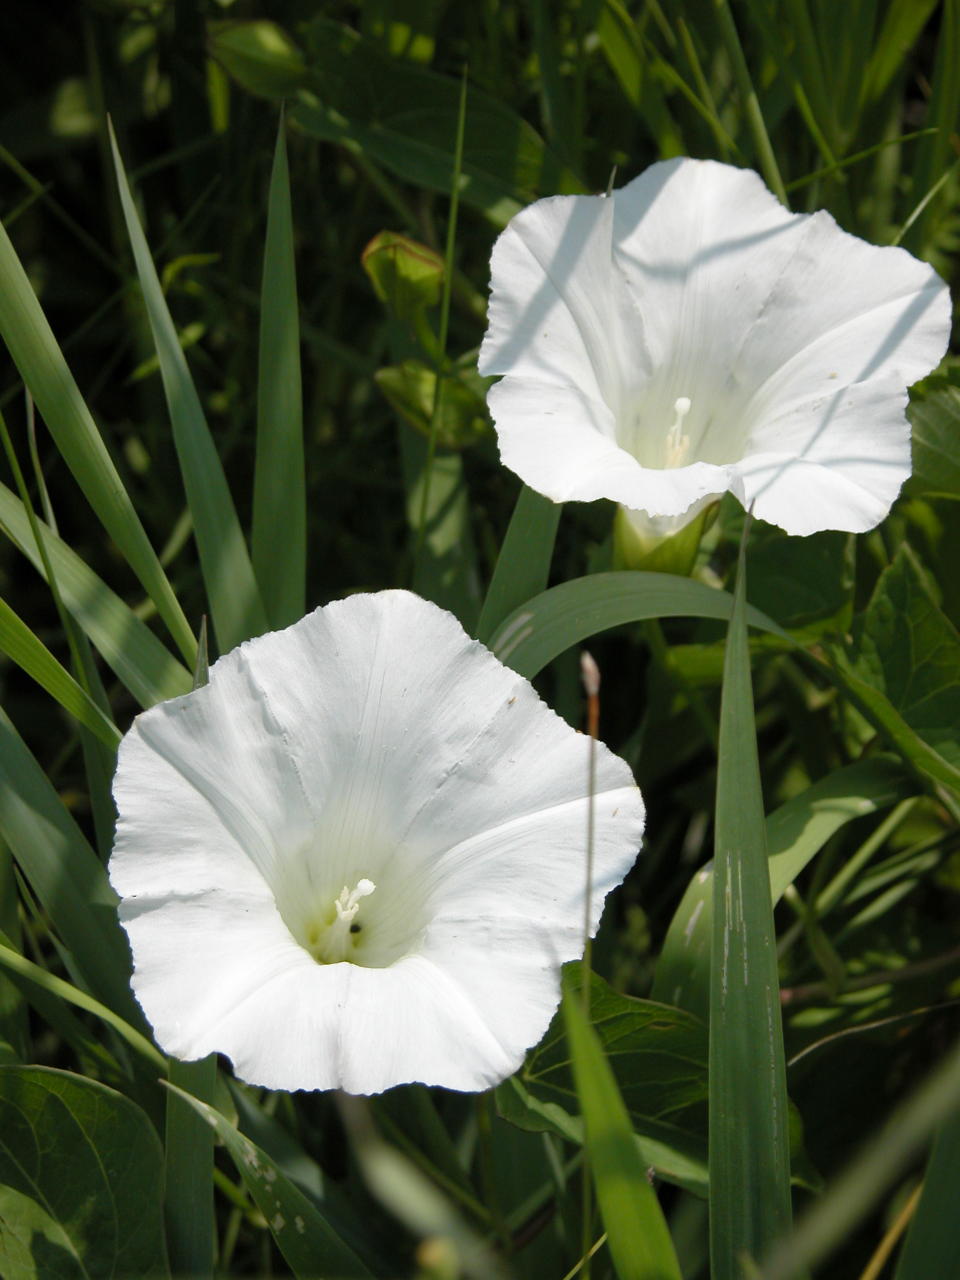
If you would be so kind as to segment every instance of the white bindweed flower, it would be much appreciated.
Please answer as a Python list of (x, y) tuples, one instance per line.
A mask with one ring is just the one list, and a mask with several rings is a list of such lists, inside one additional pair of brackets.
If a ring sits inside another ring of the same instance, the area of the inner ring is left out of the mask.
[[(409, 1080), (479, 1091), (512, 1074), (546, 1029), (559, 999), (559, 966), (582, 951), (588, 809), (588, 741), (545, 707), (531, 686), (466, 634), (452, 615), (410, 593), (391, 591), (352, 597), (317, 610), (289, 628), (248, 641), (212, 665), (208, 685), (139, 715), (121, 744), (114, 791), (120, 817), (109, 871), (134, 957), (134, 990), (164, 1051), (187, 1060), (222, 1051), (245, 1081), (269, 1087), (377, 1092)], [(607, 893), (623, 878), (637, 854), (643, 825), (643, 804), (627, 764), (598, 745), (591, 928), (596, 929)]]
[(480, 351), (480, 372), (504, 377), (488, 393), (503, 461), (533, 488), (556, 501), (613, 499), (633, 514), (640, 531), (671, 533), (728, 489), (758, 516), (797, 535), (823, 529), (866, 531), (884, 518), (911, 468), (906, 388), (936, 366), (946, 347), (950, 324), (949, 292), (934, 270), (899, 248), (877, 248), (841, 230), (828, 213), (791, 214), (770, 194), (756, 174), (713, 162), (678, 159), (655, 164), (611, 197), (563, 196), (542, 199), (514, 217), (493, 248), (489, 328)]

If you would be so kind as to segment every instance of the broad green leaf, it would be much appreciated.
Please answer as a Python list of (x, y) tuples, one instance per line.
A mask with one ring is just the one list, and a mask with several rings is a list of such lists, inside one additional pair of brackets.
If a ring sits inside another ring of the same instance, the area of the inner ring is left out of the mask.
[(161, 1149), (147, 1116), (129, 1099), (97, 1082), (52, 1068), (0, 1066), (0, 1272), (14, 1280), (84, 1280), (93, 1276), (169, 1277), (165, 1254), (160, 1199)]
[[(530, 680), (564, 650), (598, 632), (623, 623), (673, 616), (688, 616), (726, 620), (730, 617), (732, 599), (728, 594), (692, 580), (664, 574), (623, 571), (597, 574), (560, 584), (527, 601), (497, 625), (488, 643), (500, 660)], [(795, 641), (771, 619), (750, 606), (745, 613), (749, 623), (771, 633), (793, 648)]]
[(957, 1190), (960, 1185), (960, 1110), (944, 1122), (935, 1139), (924, 1177), (921, 1199), (911, 1222), (893, 1280), (929, 1280), (933, 1277), (960, 1275), (960, 1219), (956, 1213)]
[(256, 455), (252, 528), (252, 559), (269, 624), (278, 630), (297, 621), (305, 612), (306, 564), (306, 505), (298, 308), (291, 201), (283, 119), (280, 120), (271, 179), (261, 293)]
[(562, 505), (553, 502), (524, 485), (521, 489), (500, 552), (492, 579), (485, 598), (477, 630), (477, 638), (489, 645), (492, 634), (503, 620), (527, 601), (543, 592), (546, 587)]
[(929, 379), (929, 390), (911, 400), (907, 410), (912, 426), (912, 475), (908, 483), (908, 491), (914, 494), (960, 498), (960, 387), (938, 379)]
[(750, 602), (795, 634), (799, 631), (808, 639), (825, 630), (843, 634), (848, 630), (852, 614), (854, 566), (854, 538), (850, 535), (828, 531), (804, 537), (789, 537), (772, 530), (751, 543), (748, 554)]
[[(837, 830), (853, 820), (894, 806), (913, 792), (910, 776), (894, 757), (874, 756), (841, 768), (817, 782), (770, 814), (765, 824), (772, 903), (776, 905), (785, 890)], [(671, 922), (657, 966), (652, 998), (689, 1010), (706, 1020), (708, 1014), (711, 923), (712, 919), (713, 869), (711, 863), (695, 873)]]
[[(645, 1168), (654, 1169), (660, 1178), (685, 1189), (702, 1199), (707, 1199), (708, 1183), (705, 1140), (668, 1123), (645, 1121), (642, 1133), (637, 1133), (634, 1119), (634, 1140)], [(579, 1146), (583, 1140), (582, 1120), (569, 1109), (577, 1106), (575, 1091), (571, 1088), (564, 1104), (542, 1098), (535, 1089), (524, 1083), (520, 1075), (515, 1075), (496, 1088), (495, 1099), (498, 1112), (502, 1118), (526, 1131), (554, 1133)]]
[(137, 1028), (144, 1024), (129, 987), (130, 961), (128, 947), (117, 920), (116, 899), (102, 865), (44, 773), (4, 712), (0, 709), (0, 838), (8, 844), (19, 866), (93, 993)]
[(306, 70), (301, 52), (282, 29), (271, 21), (259, 20), (247, 22), (226, 21), (210, 22), (208, 30), (208, 48), (211, 54), (239, 84), (252, 93), (279, 100), (287, 97), (306, 82)]
[(119, 731), (86, 692), (8, 605), (0, 598), (0, 650), (13, 660), (66, 710), (109, 748), (115, 749), (120, 739)]
[(256, 1144), (242, 1134), (211, 1106), (171, 1085), (179, 1097), (209, 1124), (226, 1148), (246, 1187), (269, 1226), (280, 1250), (295, 1276), (304, 1280), (314, 1280), (318, 1275), (348, 1278), (372, 1276), (370, 1270), (333, 1230), (322, 1214), (306, 1196)]
[(196, 644), (182, 611), (51, 330), (4, 228), (0, 225), (0, 330), (17, 368), (59, 450), (91, 506), (155, 604), (183, 656), (192, 663)]
[[(705, 1150), (703, 1105), (707, 1091), (707, 1033), (705, 1023), (685, 1011), (619, 994), (595, 974), (591, 975), (591, 1021), (615, 1076), (646, 1161), (665, 1178), (702, 1193)], [(575, 1140), (577, 1101), (569, 1049), (560, 1011), (538, 1046), (530, 1053), (515, 1080), (514, 1097), (501, 1095), (502, 1114), (512, 1121), (527, 1111), (526, 1128), (552, 1128)], [(582, 966), (572, 964), (566, 971), (565, 982), (575, 992), (582, 980)], [(530, 1100), (524, 1107), (518, 1089)]]
[[(291, 108), (291, 119), (308, 134), (350, 147), (411, 184), (447, 194), (450, 185), (459, 110), (460, 80), (391, 57), (385, 49), (332, 19), (317, 16), (308, 27), (306, 60), (310, 75), (310, 90), (301, 90)], [(467, 94), (461, 198), (500, 226), (540, 194), (583, 190), (583, 186), (544, 143), (537, 133), (509, 106), (472, 87)]]
[(712, 1280), (741, 1280), (743, 1255), (757, 1259), (791, 1227), (790, 1157), (785, 1061), (781, 1021), (777, 961), (745, 611), (746, 577), (743, 543), (728, 635), (721, 704), (715, 827), (714, 886), (710, 978), (709, 1097), (710, 1251)]
[(881, 575), (865, 612), (856, 618), (850, 651), (837, 655), (836, 673), (865, 716), (912, 765), (960, 793), (960, 635), (938, 607), (910, 547), (902, 543), (892, 564)]
[(646, 1169), (635, 1143), (627, 1111), (604, 1053), (577, 995), (567, 987), (563, 994), (562, 1005), (579, 1101), (583, 1114), (590, 1167), (607, 1236), (607, 1242), (619, 1280), (680, 1280), (679, 1266), (667, 1226), (655, 1192), (648, 1181)]
[(111, 131), (111, 144), (122, 209), (159, 361), (178, 458), (196, 538), (202, 573), (218, 643), (222, 653), (268, 628), (254, 574), (228, 485), (177, 335), (136, 210), (115, 139)]
[[(40, 523), (41, 532), (63, 601), (93, 645), (125, 686), (144, 708), (189, 691), (191, 684), (190, 673), (170, 653), (131, 609), (94, 574), (70, 547), (49, 530), (47, 525)], [(0, 528), (43, 575), (43, 563), (34, 542), (28, 519), (20, 500), (0, 483)]]

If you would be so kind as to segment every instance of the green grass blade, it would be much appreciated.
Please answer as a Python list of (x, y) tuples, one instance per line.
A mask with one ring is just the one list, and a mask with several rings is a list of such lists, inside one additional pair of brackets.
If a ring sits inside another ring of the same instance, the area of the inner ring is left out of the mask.
[[(854, 763), (827, 775), (771, 813), (765, 822), (772, 904), (776, 905), (784, 891), (837, 831), (858, 818), (886, 810), (915, 792), (910, 776), (902, 765), (892, 757), (878, 755)], [(712, 867), (706, 866), (695, 873), (672, 919), (657, 964), (651, 998), (686, 1009), (706, 1019), (709, 1011), (709, 983), (713, 882)]]
[(195, 642), (185, 617), (59, 347), (4, 228), (0, 224), (0, 333), (60, 452), (92, 508), (153, 601), (181, 653), (191, 663), (195, 654)]
[[(130, 608), (97, 577), (75, 553), (43, 524), (39, 525), (64, 604), (106, 662), (143, 707), (190, 691), (191, 675), (169, 652)], [(0, 528), (43, 575), (44, 571), (24, 506), (9, 489), (0, 484)]]
[(348, 1280), (368, 1277), (372, 1274), (361, 1260), (330, 1227), (321, 1212), (285, 1174), (263, 1149), (237, 1130), (213, 1107), (181, 1090), (176, 1091), (184, 1106), (191, 1107), (211, 1133), (221, 1141), (232, 1159), (247, 1189), (274, 1235), (278, 1246), (295, 1277), (335, 1276)]
[(157, 1071), (162, 1074), (166, 1071), (166, 1060), (153, 1043), (111, 1009), (70, 983), (25, 958), (9, 945), (9, 939), (0, 931), (0, 966), (56, 1002), (66, 1002), (96, 1016), (113, 1030)]
[[(562, 583), (528, 600), (497, 625), (487, 644), (502, 661), (530, 680), (564, 650), (601, 631), (628, 622), (675, 616), (689, 616), (727, 621), (731, 617), (732, 599), (728, 594), (692, 580), (668, 574), (633, 571), (621, 571), (596, 574)], [(748, 605), (745, 613), (749, 624), (771, 633), (792, 648), (796, 643), (791, 636), (762, 612)]]
[(957, 1189), (960, 1185), (960, 1111), (944, 1122), (935, 1140), (925, 1175), (920, 1201), (908, 1232), (893, 1280), (928, 1280), (932, 1277), (960, 1275), (960, 1223), (956, 1211)]
[(119, 731), (84, 690), (1, 597), (0, 599), (0, 650), (13, 660), (78, 721), (109, 748), (115, 749), (120, 739)]
[(116, 918), (116, 900), (102, 865), (40, 767), (5, 714), (0, 709), (0, 836), (9, 846), (21, 870), (93, 993), (133, 1026), (142, 1026), (142, 1017), (129, 986), (130, 961), (127, 945)]
[(261, 294), (257, 434), (252, 527), (252, 560), (270, 627), (283, 628), (300, 618), (305, 610), (306, 554), (306, 508), (299, 323), (291, 200), (284, 121), (281, 116), (270, 183)]
[(709, 1104), (710, 1246), (712, 1280), (742, 1280), (741, 1260), (744, 1254), (756, 1259), (791, 1228), (790, 1161), (786, 1083), (775, 941), (745, 613), (745, 558), (742, 546), (727, 643), (721, 704), (716, 811), (710, 1005)]
[(243, 640), (268, 629), (254, 573), (227, 482), (193, 382), (137, 214), (116, 142), (111, 132), (111, 142), (122, 208), (157, 352), (176, 447), (193, 524), (213, 624), (221, 651), (233, 648)]
[(680, 1269), (658, 1199), (648, 1179), (617, 1084), (594, 1031), (586, 1017), (577, 994), (564, 987), (563, 1010), (575, 1081), (585, 1125), (586, 1144), (610, 1251), (619, 1280), (680, 1280)]
[(477, 628), (477, 638), (486, 645), (499, 624), (527, 601), (543, 592), (546, 587), (562, 505), (554, 502), (524, 485), (520, 492), (484, 602)]
[(741, 105), (755, 148), (760, 168), (769, 187), (785, 206), (789, 206), (782, 179), (741, 43), (734, 18), (728, 0), (713, 0), (722, 36), (741, 98)]
[(217, 1071), (216, 1055), (211, 1055), (197, 1062), (182, 1062), (171, 1058), (169, 1064), (169, 1082), (178, 1088), (167, 1096), (165, 1135), (164, 1194), (168, 1249), (174, 1274), (199, 1277), (211, 1275), (215, 1246), (215, 1223), (213, 1186), (214, 1132), (210, 1125), (184, 1097), (185, 1093), (206, 1103), (213, 1104)]
[[(916, 154), (913, 175), (913, 198), (918, 201), (939, 181), (954, 156), (953, 144), (960, 115), (960, 78), (957, 74), (957, 67), (960, 63), (960, 0), (944, 0), (941, 13), (936, 56), (932, 79), (932, 89), (927, 112), (927, 122), (936, 128), (937, 133), (920, 141)], [(926, 205), (922, 215), (903, 239), (904, 246), (915, 251), (924, 245), (932, 229), (934, 213), (942, 206), (942, 196)]]

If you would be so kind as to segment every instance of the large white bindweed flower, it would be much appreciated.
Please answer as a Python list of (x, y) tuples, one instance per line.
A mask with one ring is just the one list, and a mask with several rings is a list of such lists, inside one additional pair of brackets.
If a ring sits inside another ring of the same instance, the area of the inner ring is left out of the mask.
[(565, 196), (542, 199), (514, 217), (493, 248), (489, 327), (479, 354), (482, 374), (504, 376), (488, 393), (503, 461), (533, 488), (557, 501), (611, 498), (663, 532), (678, 527), (727, 489), (762, 518), (798, 535), (825, 529), (865, 531), (883, 519), (911, 469), (906, 387), (934, 368), (946, 348), (950, 323), (949, 292), (933, 270), (899, 248), (878, 248), (840, 230), (829, 213), (791, 214), (770, 194), (756, 174), (713, 162), (682, 159), (657, 163), (611, 197)]
[[(140, 714), (121, 744), (114, 790), (120, 819), (109, 869), (134, 957), (134, 990), (164, 1051), (187, 1060), (222, 1051), (245, 1081), (270, 1087), (374, 1093), (409, 1080), (479, 1091), (510, 1075), (546, 1028), (559, 999), (559, 966), (582, 951), (588, 809), (588, 742), (546, 707), (529, 684), (469, 638), (452, 615), (404, 591), (355, 596), (317, 610), (288, 629), (246, 642), (213, 665), (208, 686)], [(601, 745), (597, 754), (591, 928), (597, 928), (605, 897), (626, 873), (639, 850), (644, 807), (628, 766)]]

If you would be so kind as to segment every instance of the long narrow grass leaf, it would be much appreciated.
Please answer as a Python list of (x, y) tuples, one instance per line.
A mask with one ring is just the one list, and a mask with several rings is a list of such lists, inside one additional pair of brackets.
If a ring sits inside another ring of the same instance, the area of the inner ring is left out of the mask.
[(710, 1247), (712, 1280), (741, 1280), (743, 1256), (757, 1259), (791, 1228), (790, 1161), (785, 1063), (780, 1012), (778, 974), (745, 613), (745, 559), (742, 547), (728, 635), (721, 705), (716, 809), (710, 1006), (709, 1103)]
[[(65, 605), (105, 661), (144, 708), (163, 700), (190, 691), (190, 675), (132, 610), (94, 574), (69, 546), (42, 524), (39, 528)], [(23, 504), (11, 491), (0, 483), (0, 528), (43, 575), (44, 569)]]
[(70, 983), (28, 960), (10, 947), (4, 935), (0, 933), (0, 966), (58, 1002), (64, 1001), (97, 1017), (114, 1031), (161, 1074), (166, 1072), (166, 1059), (150, 1040), (111, 1009)]
[(190, 1106), (223, 1144), (273, 1234), (279, 1248), (294, 1275), (305, 1280), (320, 1276), (329, 1276), (352, 1280), (371, 1276), (369, 1269), (328, 1224), (321, 1212), (259, 1146), (235, 1129), (215, 1108), (170, 1084), (185, 1106)]
[(177, 453), (193, 523), (203, 577), (219, 646), (224, 651), (267, 629), (267, 624), (254, 573), (227, 482), (192, 379), (137, 214), (116, 142), (111, 132), (111, 142), (122, 208), (157, 352)]
[(610, 1251), (619, 1280), (680, 1280), (681, 1273), (666, 1222), (636, 1144), (626, 1108), (596, 1035), (585, 1015), (577, 996), (565, 985), (563, 1010), (575, 1081), (585, 1125), (586, 1144)]
[(191, 662), (196, 648), (190, 628), (59, 347), (4, 228), (0, 224), (0, 333), (60, 452), (95, 513), (150, 596), (182, 655)]
[(520, 492), (484, 602), (477, 628), (477, 638), (486, 644), (502, 621), (528, 601), (543, 592), (546, 587), (562, 505), (554, 502), (524, 485)]
[(6, 714), (0, 709), (0, 836), (9, 846), (21, 870), (93, 993), (134, 1026), (142, 1026), (142, 1016), (129, 988), (130, 959), (128, 949), (117, 920), (115, 898), (102, 865)]
[[(662, 573), (624, 571), (595, 574), (560, 584), (523, 603), (500, 622), (487, 642), (500, 659), (529, 680), (566, 649), (601, 631), (625, 623), (663, 617), (686, 616), (728, 621), (733, 601), (728, 594), (687, 578)], [(791, 649), (797, 642), (763, 612), (747, 605), (746, 616), (749, 624), (772, 634)]]
[(164, 1153), (164, 1198), (168, 1245), (173, 1271), (177, 1275), (204, 1276), (211, 1274), (215, 1247), (215, 1227), (213, 1181), (214, 1133), (209, 1124), (185, 1098), (185, 1094), (207, 1103), (213, 1103), (217, 1073), (216, 1055), (195, 1062), (182, 1062), (172, 1058), (169, 1063), (169, 1082), (177, 1088), (167, 1096)]
[(299, 325), (291, 199), (284, 121), (281, 117), (270, 183), (261, 293), (256, 455), (252, 523), (252, 560), (268, 620), (273, 628), (288, 626), (303, 615), (305, 607), (306, 543), (306, 505)]
[(0, 650), (13, 660), (78, 721), (109, 748), (115, 749), (120, 739), (119, 731), (86, 692), (4, 600), (0, 599)]

